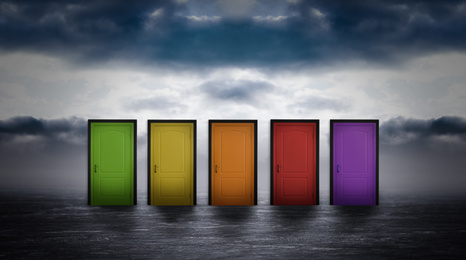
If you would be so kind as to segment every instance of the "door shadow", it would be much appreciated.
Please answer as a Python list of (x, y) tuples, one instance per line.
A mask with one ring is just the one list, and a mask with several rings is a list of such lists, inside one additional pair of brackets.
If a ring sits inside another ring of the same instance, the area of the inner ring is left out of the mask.
[(270, 206), (268, 209), (270, 217), (271, 218), (277, 221), (282, 221), (286, 222), (293, 221), (307, 221), (311, 220), (315, 217), (318, 210), (315, 206)]
[(209, 208), (213, 218), (221, 221), (230, 222), (243, 222), (248, 220), (254, 213), (254, 207), (250, 206), (211, 206)]
[(174, 222), (181, 222), (185, 221), (189, 218), (193, 217), (194, 206), (150, 206), (149, 209), (155, 210), (154, 214), (156, 218), (159, 218), (165, 222), (173, 223)]
[(335, 205), (331, 207), (335, 213), (336, 212), (335, 216), (336, 216), (343, 219), (352, 217), (367, 218), (377, 214), (380, 212), (379, 206), (339, 206)]

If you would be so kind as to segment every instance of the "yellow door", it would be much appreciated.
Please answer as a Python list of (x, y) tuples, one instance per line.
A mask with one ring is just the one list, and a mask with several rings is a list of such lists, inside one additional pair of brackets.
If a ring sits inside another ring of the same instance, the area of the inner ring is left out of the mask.
[(226, 122), (211, 122), (211, 190), (211, 205), (252, 205), (256, 204), (255, 184), (256, 180), (255, 161), (255, 139), (256, 123)]
[(154, 120), (149, 120), (149, 139), (150, 145), (149, 154), (150, 162), (148, 167), (150, 188), (149, 201), (149, 205), (195, 205), (195, 121), (191, 121), (187, 123), (179, 122), (158, 122)]

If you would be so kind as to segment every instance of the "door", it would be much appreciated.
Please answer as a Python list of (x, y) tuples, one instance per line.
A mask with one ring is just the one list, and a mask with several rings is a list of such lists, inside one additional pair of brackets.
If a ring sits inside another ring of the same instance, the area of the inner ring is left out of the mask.
[(318, 120), (301, 120), (297, 121), (289, 120), (271, 120), (271, 132), (272, 140), (271, 149), (272, 153), (271, 156), (272, 160), (271, 171), (272, 192), (271, 201), (273, 205), (314, 205), (318, 204), (318, 126)]
[(149, 182), (148, 193), (148, 205), (195, 205), (196, 201), (195, 194), (195, 164), (196, 160), (195, 153), (196, 120), (179, 120), (175, 121), (163, 120), (148, 120), (148, 149), (148, 178)]
[(378, 120), (331, 120), (331, 133), (332, 139), (331, 150), (331, 187), (333, 191), (331, 193), (331, 204), (338, 205), (378, 205)]
[(209, 120), (209, 138), (210, 142), (209, 147), (210, 170), (209, 179), (209, 204), (214, 205), (253, 205), (257, 204), (257, 174), (256, 176), (257, 162), (256, 150), (257, 144), (256, 138), (257, 132), (257, 120), (245, 120), (241, 121), (235, 120)]
[(88, 168), (89, 182), (89, 195), (88, 203), (91, 205), (136, 205), (136, 155), (135, 145), (136, 135), (136, 120), (88, 120), (88, 130), (89, 142), (88, 146), (89, 162)]

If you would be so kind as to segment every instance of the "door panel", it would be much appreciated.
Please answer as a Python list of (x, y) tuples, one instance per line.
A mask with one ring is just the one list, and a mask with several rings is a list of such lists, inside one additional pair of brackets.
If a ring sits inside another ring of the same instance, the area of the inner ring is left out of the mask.
[(273, 160), (272, 165), (272, 204), (277, 205), (314, 205), (318, 203), (317, 189), (318, 149), (318, 128), (318, 123), (314, 121), (303, 122), (295, 121), (280, 122), (280, 120), (272, 120), (272, 156)]
[(149, 205), (194, 205), (194, 163), (194, 123), (170, 122), (156, 122), (150, 119), (149, 124), (150, 141), (149, 156), (150, 160), (148, 168), (149, 170)]
[(211, 122), (210, 130), (211, 142), (211, 160), (210, 187), (211, 189), (210, 204), (215, 205), (253, 205), (256, 203), (255, 188), (255, 180), (256, 176), (255, 167), (255, 134), (256, 128), (254, 123), (241, 123), (237, 122), (227, 123), (217, 123)]
[[(251, 163), (251, 158), (247, 157), (247, 153), (251, 148), (251, 144), (246, 142), (246, 136), (245, 132), (236, 132), (233, 127), (231, 131), (224, 127), (225, 131), (221, 132), (220, 135), (221, 139), (219, 144), (220, 146), (217, 154), (216, 155), (219, 160), (219, 164), (222, 168), (222, 173), (245, 173), (246, 169), (246, 165), (248, 162), (250, 167)], [(246, 129), (241, 130), (248, 131), (247, 127)], [(252, 137), (248, 135), (249, 139)]]
[(377, 205), (377, 184), (378, 180), (377, 175), (377, 122), (332, 122), (333, 140), (332, 176), (333, 194), (333, 204), (338, 205)]
[(134, 158), (134, 133), (135, 123), (131, 122), (118, 122), (110, 121), (106, 122), (89, 120), (89, 127), (89, 186), (90, 196), (89, 203), (92, 205), (132, 205), (136, 203), (135, 196), (135, 182), (134, 177), (135, 173)]

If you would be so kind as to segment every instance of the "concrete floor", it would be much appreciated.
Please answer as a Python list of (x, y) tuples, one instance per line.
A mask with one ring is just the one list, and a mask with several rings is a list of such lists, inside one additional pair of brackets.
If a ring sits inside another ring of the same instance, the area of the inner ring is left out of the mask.
[(379, 206), (370, 207), (321, 205), (317, 206), (271, 206), (267, 205), (231, 207), (223, 207), (202, 205), (191, 207), (165, 207), (147, 206), (141, 199), (138, 206), (86, 206), (86, 194), (9, 193), (0, 192), (1, 202), (0, 258), (11, 259), (52, 259), (56, 258), (105, 259), (290, 259), (400, 259), (410, 258), (429, 259), (464, 259), (466, 255), (465, 241), (466, 237), (466, 197), (415, 198), (393, 197), (384, 199)]

